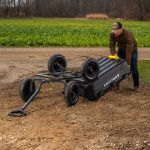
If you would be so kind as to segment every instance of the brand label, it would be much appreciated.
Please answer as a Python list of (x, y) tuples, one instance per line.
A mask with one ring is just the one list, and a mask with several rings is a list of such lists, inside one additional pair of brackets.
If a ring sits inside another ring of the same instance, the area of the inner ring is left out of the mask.
[(104, 88), (105, 87), (110, 84), (115, 80), (118, 78), (119, 78), (120, 75), (118, 74), (110, 80), (104, 84)]

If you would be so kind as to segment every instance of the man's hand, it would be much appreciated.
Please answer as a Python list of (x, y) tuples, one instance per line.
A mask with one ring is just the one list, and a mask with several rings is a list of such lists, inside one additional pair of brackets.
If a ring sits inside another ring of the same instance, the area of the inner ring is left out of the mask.
[(117, 54), (113, 55), (109, 55), (108, 57), (109, 59), (113, 59), (116, 60), (120, 58), (118, 57)]

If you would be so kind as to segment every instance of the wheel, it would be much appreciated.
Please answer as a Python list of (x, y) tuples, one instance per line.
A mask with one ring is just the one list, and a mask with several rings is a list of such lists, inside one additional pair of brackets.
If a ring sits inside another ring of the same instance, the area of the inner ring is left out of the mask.
[(53, 56), (49, 58), (48, 63), (48, 70), (50, 73), (63, 72), (66, 70), (67, 64), (65, 57), (59, 54), (57, 54), (53, 55)]
[(20, 94), (21, 99), (25, 102), (28, 100), (35, 91), (36, 90), (35, 83), (32, 79), (23, 79), (20, 84), (19, 94)]
[(89, 59), (88, 59), (82, 64), (81, 71), (82, 76), (85, 81), (90, 82), (91, 82), (97, 79), (99, 74), (99, 65), (97, 61), (97, 60), (91, 58)]
[(78, 101), (79, 97), (79, 88), (78, 84), (74, 81), (70, 81), (66, 86), (64, 96), (68, 105), (70, 106), (74, 106)]

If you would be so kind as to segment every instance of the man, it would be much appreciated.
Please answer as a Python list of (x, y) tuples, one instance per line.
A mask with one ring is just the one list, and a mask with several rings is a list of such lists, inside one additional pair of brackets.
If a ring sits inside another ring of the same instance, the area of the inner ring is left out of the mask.
[[(123, 28), (122, 29), (122, 24), (119, 22), (117, 22), (113, 24), (113, 28), (111, 33), (110, 36), (109, 48), (110, 48), (111, 55), (115, 55), (117, 54), (119, 58), (125, 59), (130, 67), (131, 67), (133, 80), (134, 90), (135, 91), (139, 91), (139, 76), (137, 64), (138, 58), (137, 42), (136, 41), (133, 34), (127, 30)], [(116, 51), (116, 43), (118, 47), (118, 50), (116, 54)]]

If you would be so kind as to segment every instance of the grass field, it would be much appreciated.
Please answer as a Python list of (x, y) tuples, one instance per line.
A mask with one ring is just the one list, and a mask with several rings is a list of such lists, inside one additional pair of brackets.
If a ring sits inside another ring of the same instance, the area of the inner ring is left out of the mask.
[(143, 82), (150, 83), (150, 60), (147, 60), (143, 61), (139, 61), (138, 67), (139, 69), (140, 77), (145, 81)]
[[(66, 19), (0, 19), (0, 46), (3, 47), (10, 47), (14, 46), (19, 47), (24, 47), (33, 46), (35, 47), (40, 46), (45, 47), (49, 46), (80, 47), (108, 47), (109, 38), (109, 34), (111, 30), (112, 24), (115, 20), (86, 20)], [(150, 22), (128, 21), (120, 21), (123, 23), (124, 27), (132, 31), (133, 31), (134, 34), (138, 42), (138, 46), (141, 47), (150, 47)]]

